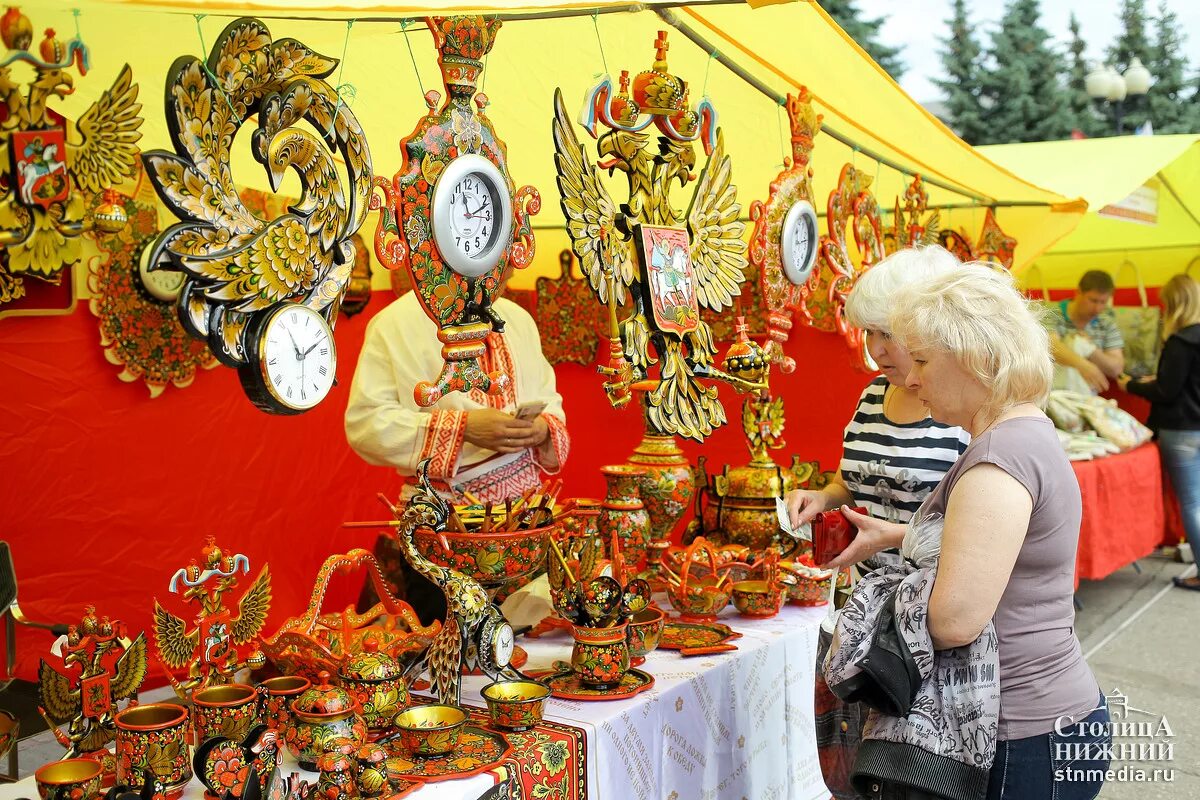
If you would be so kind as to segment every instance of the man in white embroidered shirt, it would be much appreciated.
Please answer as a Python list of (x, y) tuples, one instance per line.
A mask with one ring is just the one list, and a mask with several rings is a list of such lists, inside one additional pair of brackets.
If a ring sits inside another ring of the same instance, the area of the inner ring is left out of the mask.
[[(424, 458), (432, 458), (429, 473), (436, 489), (455, 502), (463, 502), (466, 492), (483, 501), (502, 502), (542, 483), (544, 475), (557, 473), (570, 448), (561, 396), (557, 391), (554, 370), (544, 357), (535, 321), (523, 308), (502, 297), (492, 307), (505, 323), (504, 334), (489, 333), (486, 353), (480, 364), (486, 373), (499, 369), (512, 377), (507, 389), (496, 396), (479, 391), (446, 393), (433, 407), (421, 408), (414, 402), (413, 389), (419, 381), (435, 379), (442, 365), (435, 324), (423, 313), (415, 294), (409, 291), (377, 314), (368, 325), (352, 385), (344, 421), (348, 444), (368, 463), (396, 468), (411, 484), (417, 464)], [(517, 419), (518, 408), (543, 408), (530, 419)]]
[[(436, 379), (443, 361), (435, 324), (424, 313), (414, 292), (408, 291), (377, 314), (368, 324), (343, 421), (349, 445), (369, 464), (394, 467), (407, 481), (404, 498), (411, 494), (416, 466), (423, 458), (431, 458), (429, 474), (435, 488), (453, 502), (464, 502), (467, 493), (481, 501), (501, 503), (543, 483), (544, 476), (558, 472), (570, 448), (561, 395), (556, 390), (555, 373), (543, 354), (535, 322), (525, 309), (502, 297), (492, 307), (505, 324), (504, 334), (490, 333), (481, 365), (485, 372), (500, 370), (512, 377), (507, 389), (496, 396), (479, 391), (446, 393), (433, 407), (420, 408), (412, 393), (418, 381)], [(417, 576), (403, 566), (399, 567), (409, 586), (402, 590), (427, 625), (431, 612), (422, 599), (433, 586), (418, 586)], [(398, 584), (396, 570), (386, 566), (400, 555), (382, 536), (377, 549), (390, 579)], [(517, 419), (518, 409), (542, 408), (531, 419)], [(445, 613), (440, 594), (423, 598)]]

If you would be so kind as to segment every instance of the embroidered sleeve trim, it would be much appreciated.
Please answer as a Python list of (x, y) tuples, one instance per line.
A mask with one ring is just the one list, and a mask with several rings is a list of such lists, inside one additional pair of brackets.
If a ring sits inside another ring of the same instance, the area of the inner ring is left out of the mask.
[(431, 458), (429, 473), (430, 477), (443, 479), (453, 477), (456, 473), (463, 443), (466, 424), (466, 412), (457, 410), (433, 410), (426, 427), (425, 437), (421, 450), (420, 459)]
[[(570, 437), (565, 422), (555, 416), (548, 414), (542, 414), (541, 418), (545, 420), (549, 428), (549, 438), (548, 443), (534, 449), (534, 455), (540, 469), (547, 474), (557, 474), (566, 460), (570, 449)], [(558, 467), (548, 468), (543, 462), (543, 456), (548, 455), (551, 448), (556, 456)]]

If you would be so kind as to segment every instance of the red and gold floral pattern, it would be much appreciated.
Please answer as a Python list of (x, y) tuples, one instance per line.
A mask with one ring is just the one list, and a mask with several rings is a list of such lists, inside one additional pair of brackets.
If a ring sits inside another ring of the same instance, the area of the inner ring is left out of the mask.
[(734, 631), (726, 625), (719, 623), (697, 623), (674, 620), (668, 620), (664, 626), (659, 643), (659, 649), (679, 650), (705, 647), (721, 644), (737, 638), (741, 638), (741, 634)]
[(469, 724), (463, 728), (453, 751), (444, 756), (410, 758), (402, 748), (395, 748), (393, 757), (387, 760), (387, 769), (389, 780), (395, 779), (416, 781), (424, 783), (447, 780), (475, 775), (496, 767), (513, 753), (513, 749), (504, 735), (473, 724)]
[(584, 684), (601, 688), (607, 688), (618, 684), (630, 666), (629, 650), (626, 635), (626, 622), (618, 626), (595, 628), (573, 625), (572, 630), (574, 641), (571, 659), (571, 664), (576, 674)]
[(439, 566), (448, 567), (469, 576), (486, 588), (496, 588), (526, 580), (543, 567), (546, 553), (546, 536), (557, 531), (557, 525), (534, 529), (504, 532), (464, 533), (443, 532), (451, 550), (443, 549), (438, 535), (426, 529), (418, 529), (414, 535), (414, 544), (421, 554)]
[[(260, 720), (260, 696), (252, 687), (242, 684), (228, 684), (198, 691), (193, 694), (193, 718), (196, 732), (195, 745), (200, 745), (208, 738), (220, 736), (239, 743)], [(241, 690), (239, 699), (232, 701), (228, 699), (236, 690)], [(214, 697), (212, 701), (206, 699), (206, 694)]]
[(654, 676), (637, 668), (631, 668), (622, 677), (618, 684), (606, 688), (586, 684), (575, 672), (543, 673), (532, 673), (531, 676), (543, 681), (551, 688), (553, 696), (563, 699), (586, 701), (597, 701), (627, 699), (651, 688), (655, 682)]
[(136, 790), (142, 788), (144, 771), (149, 770), (163, 783), (168, 792), (180, 788), (190, 780), (193, 774), (187, 739), (189, 724), (187, 709), (173, 704), (153, 704), (127, 708), (117, 714), (116, 765), (117, 782)]
[(644, 559), (650, 535), (650, 516), (641, 497), (640, 485), (649, 473), (645, 467), (629, 465), (602, 466), (601, 471), (607, 484), (607, 491), (598, 521), (601, 538), (611, 557), (615, 559), (617, 554), (611, 553), (611, 547), (615, 537), (622, 559), (627, 566), (633, 567)]
[(656, 649), (659, 643), (665, 622), (665, 614), (661, 609), (651, 606), (638, 613), (628, 622), (627, 633), (627, 642), (632, 665), (636, 666), (644, 663), (646, 655)]
[(184, 331), (172, 306), (152, 298), (140, 285), (139, 264), (144, 249), (151, 246), (157, 233), (157, 220), (154, 205), (129, 199), (124, 202), (129, 223), (114, 235), (95, 234), (102, 258), (92, 259), (88, 268), (89, 310), (98, 318), (101, 342), (106, 360), (122, 369), (117, 377), (126, 382), (144, 381), (152, 398), (159, 396), (169, 384), (183, 389), (193, 382), (198, 369), (211, 369), (219, 364), (204, 342), (193, 339)]
[(208, 797), (221, 797), (227, 793), (235, 797), (241, 797), (244, 792), (249, 771), (249, 767), (241, 747), (232, 741), (224, 740), (210, 750), (203, 766), (202, 780), (208, 788)]
[(536, 282), (537, 302), (536, 320), (545, 357), (553, 366), (567, 361), (587, 365), (595, 362), (599, 343), (601, 326), (605, 324), (605, 308), (596, 302), (587, 281), (574, 277), (571, 271), (573, 259), (569, 250), (563, 250), (566, 257), (559, 255), (564, 270), (560, 278), (539, 277)]

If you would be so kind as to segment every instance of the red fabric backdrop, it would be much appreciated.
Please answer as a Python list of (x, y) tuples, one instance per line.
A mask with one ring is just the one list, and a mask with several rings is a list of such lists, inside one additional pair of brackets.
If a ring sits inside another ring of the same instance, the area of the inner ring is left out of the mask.
[[(389, 469), (366, 466), (345, 444), (341, 418), (367, 320), (391, 299), (391, 292), (377, 292), (364, 314), (337, 322), (340, 384), (322, 406), (300, 417), (275, 417), (259, 412), (244, 398), (234, 371), (223, 367), (199, 374), (191, 387), (150, 399), (143, 383), (122, 383), (101, 352), (96, 319), (81, 304), (66, 317), (10, 318), (0, 321), (0, 370), (4, 387), (0, 408), (0, 536), (12, 545), (22, 609), (35, 620), (77, 621), (85, 604), (96, 603), (99, 612), (126, 621), (131, 631), (150, 630), (155, 596), (177, 615), (184, 611), (166, 588), (171, 575), (195, 557), (209, 534), (227, 549), (248, 555), (253, 575), (266, 560), (274, 577), (274, 598), (268, 632), (305, 607), (318, 566), (330, 553), (373, 544), (375, 531), (342, 529), (342, 521), (387, 518), (374, 494), (398, 492), (399, 478)], [(788, 456), (794, 452), (831, 470), (839, 457), (841, 431), (868, 376), (853, 370), (843, 340), (833, 335), (799, 328), (786, 348), (799, 364), (795, 374), (775, 377), (775, 389), (786, 399)], [(563, 472), (565, 495), (602, 496), (599, 465), (622, 462), (640, 438), (640, 413), (635, 407), (617, 412), (608, 406), (593, 367), (567, 364), (557, 369), (573, 441), (571, 456)], [(708, 454), (711, 467), (747, 462), (736, 395), (722, 392), (731, 422), (701, 446), (686, 445), (688, 455)], [(51, 637), (42, 631), (18, 631), (18, 675), (31, 679)], [(326, 608), (342, 609), (356, 597), (360, 579), (347, 575), (331, 588)]]

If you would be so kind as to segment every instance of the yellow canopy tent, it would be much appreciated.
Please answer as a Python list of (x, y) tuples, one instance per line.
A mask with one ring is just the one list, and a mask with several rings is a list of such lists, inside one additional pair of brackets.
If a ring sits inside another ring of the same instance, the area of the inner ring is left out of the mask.
[[(628, 69), (633, 75), (650, 67), (656, 30), (668, 30), (670, 71), (691, 82), (693, 103), (707, 93), (720, 115), (745, 216), (752, 199), (766, 199), (769, 181), (779, 172), (789, 132), (779, 99), (806, 84), (828, 129), (817, 138), (813, 159), (817, 198), (826, 199), (847, 161), (876, 176), (874, 192), (886, 210), (917, 172), (924, 176), (932, 205), (943, 205), (942, 223), (977, 237), (986, 206), (995, 205), (1000, 226), (1018, 239), (1017, 260), (1023, 264), (1074, 228), (1084, 211), (1084, 203), (1044, 189), (988, 161), (907, 96), (815, 3), (799, 2), (755, 8), (743, 3), (711, 2), (678, 7), (673, 3), (456, 3), (449, 0), (413, 4), (272, 0), (249, 3), (188, 0), (43, 0), (29, 12), (35, 27), (74, 31), (73, 8), (79, 8), (78, 26), (91, 51), (92, 69), (58, 110), (72, 117), (82, 114), (128, 60), (142, 89), (144, 149), (169, 147), (163, 107), (163, 85), (170, 63), (181, 54), (201, 54), (230, 20), (249, 13), (265, 20), (275, 37), (291, 36), (328, 55), (345, 58), (331, 80), (354, 87), (347, 100), (369, 136), (376, 173), (390, 176), (401, 166), (396, 141), (411, 130), (423, 112), (423, 91), (442, 88), (430, 35), (418, 19), (423, 13), (500, 13), (507, 20), (486, 63), (482, 90), (490, 97), (489, 115), (507, 145), (514, 182), (538, 187), (544, 203), (534, 222), (539, 241), (534, 265), (513, 280), (516, 287), (527, 288), (538, 274), (558, 275), (558, 252), (567, 245), (554, 177), (550, 125), (553, 90), (559, 86), (573, 109), (600, 74)], [(267, 189), (265, 175), (244, 147), (232, 171), (238, 183)], [(676, 190), (673, 201), (685, 205), (688, 195)], [(281, 189), (294, 195), (299, 183)]]
[[(1200, 134), (1162, 136), (1139, 136), (991, 146), (980, 149), (987, 157), (1021, 175), (1037, 177), (1038, 182), (1068, 195), (1080, 195), (1088, 201), (1089, 210), (1078, 227), (1035, 259), (1048, 288), (1074, 288), (1080, 275), (1090, 268), (1115, 272), (1127, 260), (1136, 265), (1146, 285), (1159, 286), (1200, 257)], [(1127, 282), (1134, 278), (1127, 269), (1117, 277)], [(1032, 275), (1029, 282), (1038, 286), (1038, 278)]]

